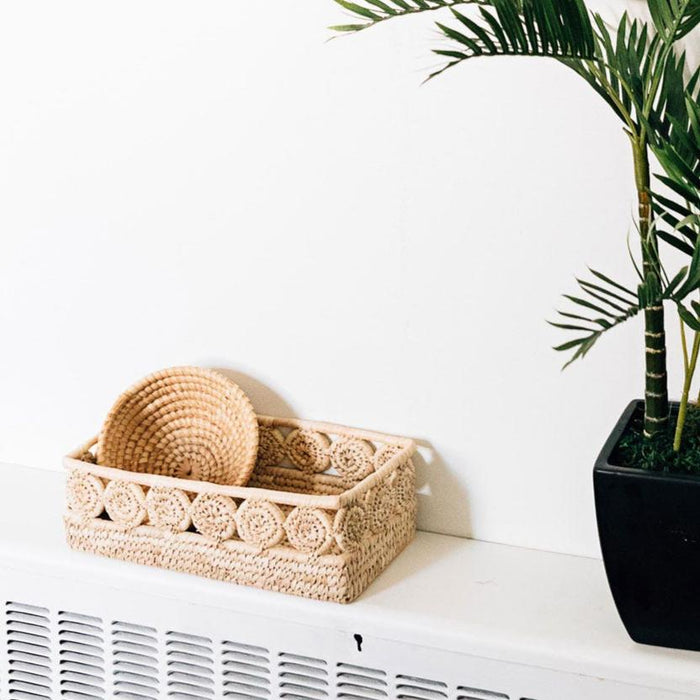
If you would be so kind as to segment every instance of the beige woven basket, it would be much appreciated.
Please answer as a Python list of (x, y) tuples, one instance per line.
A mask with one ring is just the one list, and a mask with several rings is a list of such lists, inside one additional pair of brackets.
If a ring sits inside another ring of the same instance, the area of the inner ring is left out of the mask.
[(255, 465), (259, 439), (257, 418), (251, 403), (239, 386), (218, 372), (196, 367), (175, 367), (151, 374), (127, 390), (119, 397), (108, 415), (98, 439), (96, 453), (97, 463), (139, 472), (202, 480), (221, 484), (246, 485)]
[(415, 446), (411, 440), (321, 423), (259, 416), (259, 446), (257, 463), (247, 486), (231, 486), (156, 474), (143, 473), (95, 464), (95, 438), (64, 459), (67, 475), (67, 509), (65, 524), (68, 545), (74, 549), (120, 559), (311, 598), (346, 603), (356, 598), (411, 540), (415, 531), (416, 503), (414, 467), (411, 458)]

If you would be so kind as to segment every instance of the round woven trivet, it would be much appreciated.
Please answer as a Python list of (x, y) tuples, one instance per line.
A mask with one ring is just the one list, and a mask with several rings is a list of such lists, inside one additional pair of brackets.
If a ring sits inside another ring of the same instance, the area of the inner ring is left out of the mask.
[(99, 437), (97, 448), (97, 464), (139, 472), (178, 477), (229, 485), (245, 485), (255, 465), (258, 446), (258, 422), (253, 408), (248, 398), (236, 384), (217, 372), (194, 367), (178, 367), (160, 371), (148, 376), (120, 396), (108, 415)]

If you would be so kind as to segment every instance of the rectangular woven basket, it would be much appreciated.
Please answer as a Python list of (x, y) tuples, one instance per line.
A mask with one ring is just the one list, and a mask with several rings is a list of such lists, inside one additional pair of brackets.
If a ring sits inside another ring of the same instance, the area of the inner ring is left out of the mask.
[(414, 537), (416, 512), (415, 473), (411, 457), (416, 447), (411, 440), (323, 423), (259, 416), (260, 444), (256, 467), (247, 486), (238, 487), (123, 470), (94, 464), (95, 438), (65, 457), (67, 509), (64, 519), (67, 541), (72, 549), (139, 563), (316, 599), (346, 603), (358, 597)]

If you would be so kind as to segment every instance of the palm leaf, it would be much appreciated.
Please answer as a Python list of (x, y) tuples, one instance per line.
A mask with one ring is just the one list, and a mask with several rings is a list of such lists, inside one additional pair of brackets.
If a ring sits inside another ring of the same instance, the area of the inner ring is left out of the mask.
[(354, 2), (347, 0), (334, 0), (337, 4), (350, 13), (360, 21), (356, 23), (337, 25), (329, 28), (337, 32), (356, 32), (367, 28), (388, 19), (465, 4), (474, 4), (479, 5), (490, 4), (489, 0), (358, 0)]
[(436, 23), (441, 34), (452, 43), (448, 48), (435, 50), (434, 54), (451, 59), (430, 75), (429, 79), (470, 58), (489, 56), (532, 56), (585, 60), (594, 58), (595, 48), (594, 32), (589, 14), (581, 0), (491, 0), (491, 8), (481, 7), (474, 17), (450, 7), (455, 24)]
[(593, 17), (595, 29), (595, 60), (561, 59), (562, 62), (587, 81), (592, 88), (604, 99), (631, 132), (639, 134), (643, 128), (649, 94), (653, 90), (654, 80), (661, 56), (662, 42), (658, 34), (651, 31), (648, 25), (638, 20), (631, 21), (626, 13), (622, 17), (616, 31), (611, 32), (604, 20), (597, 14)]
[[(330, 28), (338, 32), (352, 32), (361, 30), (388, 19), (428, 11), (449, 8), (452, 15), (451, 20), (436, 22), (439, 31), (448, 42), (447, 47), (435, 49), (434, 53), (449, 60), (429, 76), (429, 79), (470, 58), (485, 56), (540, 56), (564, 59), (593, 59), (595, 54), (595, 40), (592, 22), (583, 0), (359, 0), (355, 3), (348, 0), (334, 0), (360, 21)], [(456, 9), (460, 5), (479, 5), (479, 11), (471, 15)]]
[(666, 43), (674, 43), (684, 37), (700, 23), (700, 0), (648, 0), (648, 5), (655, 27)]
[(667, 301), (673, 302), (688, 315), (682, 304), (685, 299), (700, 288), (700, 246), (696, 246), (693, 252), (693, 258), (690, 265), (682, 268), (672, 279), (662, 282), (667, 277), (663, 274), (649, 275), (639, 283), (636, 292), (594, 269), (589, 269), (595, 280), (576, 279), (580, 290), (577, 295), (563, 295), (569, 304), (569, 311), (557, 310), (558, 318), (549, 324), (567, 332), (573, 332), (575, 336), (554, 347), (555, 351), (572, 353), (564, 367), (585, 356), (605, 333), (633, 318), (645, 309)]
[(559, 318), (554, 321), (549, 321), (550, 325), (566, 331), (575, 333), (574, 337), (553, 348), (560, 352), (572, 352), (564, 367), (585, 356), (605, 333), (637, 315), (643, 308), (639, 295), (599, 271), (591, 269), (591, 274), (596, 278), (594, 282), (581, 279), (577, 279), (580, 291), (578, 296), (563, 295), (573, 308), (569, 311), (557, 311)]
[(700, 102), (697, 85), (697, 73), (686, 91), (684, 102), (685, 114), (679, 111), (668, 119), (670, 127), (664, 139), (653, 141), (651, 146), (664, 172), (657, 175), (657, 180), (668, 188), (676, 197), (669, 197), (656, 192), (653, 196), (653, 206), (658, 222), (657, 233), (660, 238), (685, 253), (693, 255), (698, 246), (698, 235), (700, 231)]

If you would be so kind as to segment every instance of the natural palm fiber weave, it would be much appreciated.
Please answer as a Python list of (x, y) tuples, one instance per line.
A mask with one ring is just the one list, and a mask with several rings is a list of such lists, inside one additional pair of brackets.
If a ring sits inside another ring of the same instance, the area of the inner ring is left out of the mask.
[(138, 472), (193, 479), (221, 484), (244, 485), (248, 480), (255, 464), (258, 447), (258, 422), (249, 399), (235, 383), (215, 371), (192, 367), (177, 367), (151, 374), (121, 395), (107, 417), (97, 444), (97, 463)]
[(199, 479), (183, 479), (165, 475), (160, 461), (152, 471), (150, 462), (141, 462), (138, 472), (93, 463), (94, 439), (74, 452), (64, 461), (68, 471), (65, 525), (68, 543), (73, 549), (246, 585), (313, 598), (346, 603), (356, 598), (411, 540), (415, 531), (416, 501), (413, 441), (329, 424), (258, 416), (262, 450), (247, 486), (222, 485)]

